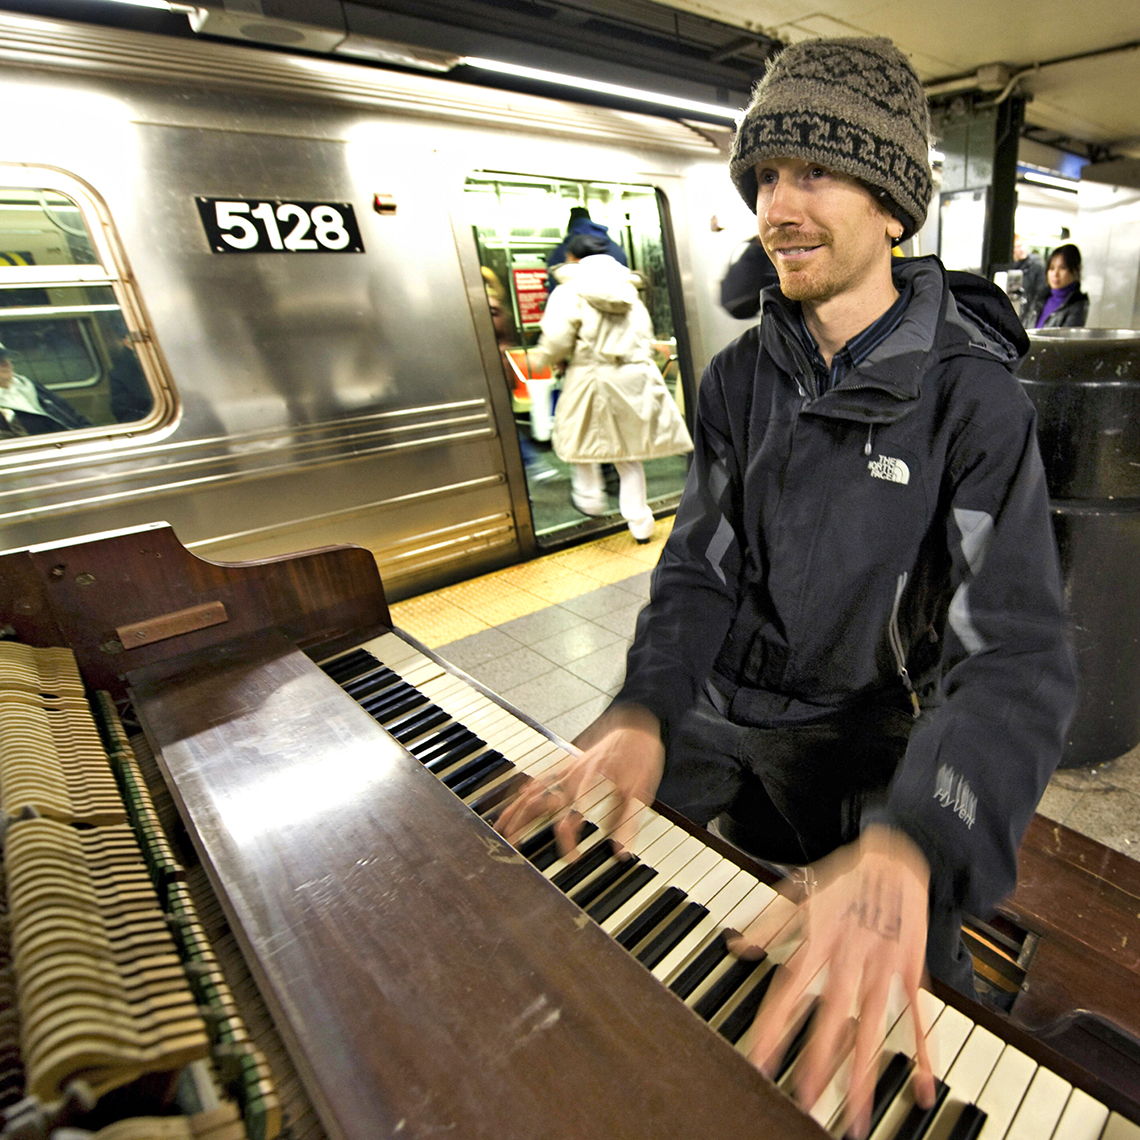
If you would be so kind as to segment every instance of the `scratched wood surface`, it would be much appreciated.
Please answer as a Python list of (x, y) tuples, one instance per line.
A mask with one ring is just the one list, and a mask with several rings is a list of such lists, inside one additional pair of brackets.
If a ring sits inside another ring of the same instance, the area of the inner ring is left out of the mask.
[(822, 1132), (440, 784), (303, 656), (273, 636), (131, 674), (137, 706), (198, 849), (264, 996), (328, 1133), (337, 1138), (400, 1136), (645, 1138), (666, 1136), (739, 1137), (759, 1134), (821, 1140)]

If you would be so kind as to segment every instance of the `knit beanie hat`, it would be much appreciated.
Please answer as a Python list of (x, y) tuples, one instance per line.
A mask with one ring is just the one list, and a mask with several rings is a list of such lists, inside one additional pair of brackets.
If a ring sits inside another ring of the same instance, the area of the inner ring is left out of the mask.
[(788, 47), (771, 62), (736, 133), (730, 160), (729, 173), (745, 202), (755, 211), (757, 195), (755, 164), (766, 158), (789, 157), (814, 162), (855, 177), (873, 191), (890, 213), (904, 223), (904, 240), (923, 226), (932, 192), (932, 177), (929, 160), (929, 113), (921, 83), (906, 56), (887, 38), (837, 38), (804, 41)]

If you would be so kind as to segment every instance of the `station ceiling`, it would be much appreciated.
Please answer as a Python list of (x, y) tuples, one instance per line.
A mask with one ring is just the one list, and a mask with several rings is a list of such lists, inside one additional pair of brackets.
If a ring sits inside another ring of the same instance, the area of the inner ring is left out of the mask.
[(995, 62), (1007, 65), (1011, 74), (1022, 73), (1018, 89), (1032, 97), (1025, 118), (1042, 142), (1058, 136), (1112, 148), (1113, 153), (1140, 156), (1140, 25), (1135, 0), (956, 0), (730, 0), (669, 0), (669, 6), (790, 42), (819, 35), (889, 35), (911, 59), (924, 83), (935, 86), (972, 75)]
[(1031, 97), (1026, 116), (1028, 136), (1094, 157), (1140, 155), (1140, 27), (1135, 0), (811, 0), (515, 0), (355, 0), (364, 7), (512, 37), (654, 72), (663, 84), (690, 81), (718, 87), (737, 101), (763, 73), (765, 59), (782, 44), (820, 35), (887, 35), (908, 54), (931, 93), (947, 97), (969, 89), (978, 70), (991, 68), (983, 96), (1001, 95), (1009, 79), (1018, 76), (1014, 91)]

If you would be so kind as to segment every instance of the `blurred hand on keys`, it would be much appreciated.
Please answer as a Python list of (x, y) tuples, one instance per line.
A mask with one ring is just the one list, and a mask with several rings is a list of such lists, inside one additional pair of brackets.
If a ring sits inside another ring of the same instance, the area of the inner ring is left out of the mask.
[(575, 858), (583, 817), (574, 807), (601, 781), (609, 782), (620, 807), (611, 839), (619, 850), (629, 847), (636, 836), (637, 816), (643, 806), (652, 803), (663, 773), (664, 755), (657, 718), (641, 707), (627, 706), (610, 718), (612, 725), (588, 748), (557, 769), (549, 779), (530, 780), (500, 813), (494, 827), (510, 842), (519, 837), (534, 821), (547, 816), (556, 816), (555, 834), (560, 852), (564, 857)]
[[(750, 1060), (769, 1076), (774, 1075), (791, 1035), (790, 1029), (810, 998), (815, 978), (826, 969), (810, 1034), (795, 1075), (797, 1097), (809, 1110), (831, 1079), (855, 1038), (845, 1116), (850, 1135), (863, 1138), (867, 1134), (877, 1073), (876, 1066), (892, 979), (900, 977), (909, 1005), (917, 1047), (914, 1078), (916, 1099), (926, 1108), (934, 1101), (934, 1081), (919, 1012), (918, 992), (923, 980), (927, 930), (929, 867), (919, 849), (902, 833), (878, 824), (867, 829), (860, 839), (808, 868), (805, 883), (798, 884), (800, 944), (778, 973), (757, 1015)], [(732, 948), (739, 954), (747, 954), (751, 946), (763, 946), (778, 932), (754, 926)], [(797, 884), (791, 883), (786, 892), (796, 899)]]

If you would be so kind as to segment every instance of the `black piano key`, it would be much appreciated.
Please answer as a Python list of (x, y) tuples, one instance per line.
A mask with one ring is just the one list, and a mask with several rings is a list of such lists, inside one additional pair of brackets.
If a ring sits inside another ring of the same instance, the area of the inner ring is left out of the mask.
[(501, 759), (487, 769), (481, 770), (461, 783), (453, 786), (452, 790), (459, 798), (463, 799), (477, 792), (479, 788), (515, 767), (513, 763), (505, 758)]
[[(551, 878), (551, 882), (561, 890), (567, 893), (601, 868), (611, 859), (615, 857), (614, 849), (608, 839), (604, 839), (593, 846), (590, 850), (562, 869)], [(584, 838), (590, 833), (583, 828), (579, 835), (579, 839)]]
[(643, 888), (651, 880), (657, 875), (657, 870), (645, 864), (640, 864), (632, 874), (626, 876), (591, 906), (587, 910), (588, 915), (600, 924), (612, 915)]
[(571, 900), (583, 909), (587, 909), (590, 905), (623, 878), (633, 872), (639, 864), (639, 859), (632, 855), (625, 859), (617, 861), (593, 879), (570, 895)]
[(771, 969), (737, 1005), (721, 1024), (718, 1030), (731, 1044), (735, 1044), (750, 1026), (754, 1020), (761, 1004), (772, 982), (775, 972)]
[(987, 1118), (986, 1113), (973, 1104), (967, 1104), (963, 1109), (947, 1140), (976, 1140)]
[(345, 692), (359, 702), (369, 697), (378, 695), (397, 686), (408, 687), (399, 675), (389, 669), (383, 667), (340, 684)]
[(460, 761), (470, 756), (479, 750), (486, 747), (486, 743), (474, 734), (470, 734), (469, 738), (458, 741), (445, 751), (431, 756), (429, 758), (419, 757), (427, 770), (437, 773), (444, 772)]
[(472, 735), (466, 727), (459, 723), (454, 723), (441, 730), (411, 744), (407, 746), (411, 753), (422, 760), (429, 753), (434, 755), (441, 748), (445, 751), (450, 744)]
[(526, 784), (531, 777), (519, 771), (516, 775), (489, 789), (468, 805), (474, 813), (485, 819), (494, 821), (505, 803), (519, 792)]
[(902, 1125), (892, 1140), (921, 1140), (928, 1130), (934, 1118), (949, 1092), (949, 1086), (935, 1077), (935, 1098), (932, 1107), (925, 1109), (916, 1103), (911, 1108)]
[[(782, 1079), (801, 1054), (809, 1036), (813, 1025), (817, 1006), (813, 1004), (804, 1020), (794, 1035), (785, 1052), (778, 1067), (775, 1080)], [(769, 981), (776, 974), (774, 970), (770, 972)]]
[(380, 667), (380, 663), (376, 657), (366, 650), (357, 649), (320, 666), (324, 672), (339, 683), (357, 676), (365, 672)]
[(729, 953), (725, 936), (723, 932), (715, 937), (690, 963), (674, 980), (669, 987), (672, 992), (682, 999), (686, 999)]
[(637, 953), (636, 957), (648, 969), (652, 970), (708, 913), (707, 907), (694, 902), (688, 902), (679, 913)]
[[(544, 872), (557, 861), (562, 855), (557, 842), (552, 842), (534, 855), (530, 860), (533, 866), (540, 871)], [(584, 837), (597, 830), (597, 825), (587, 822), (583, 826), (580, 836)]]
[(704, 1020), (710, 1020), (716, 1013), (751, 976), (759, 968), (770, 969), (763, 959), (739, 959), (730, 966), (692, 1008)]
[(490, 767), (498, 765), (506, 760), (501, 753), (493, 749), (488, 749), (442, 777), (443, 784), (453, 790), (465, 783), (470, 779), (481, 774)]
[(553, 823), (546, 825), (533, 835), (516, 846), (516, 848), (523, 857), (529, 859), (543, 848), (553, 842), (555, 838)]
[(678, 906), (685, 900), (686, 894), (677, 887), (668, 887), (662, 894), (628, 922), (615, 936), (615, 940), (626, 949), (631, 949), (640, 942)]
[(419, 736), (447, 722), (451, 719), (449, 714), (434, 704), (429, 704), (427, 708), (419, 710), (409, 716), (385, 726), (388, 732), (401, 743), (407, 743)]
[(903, 1089), (914, 1067), (914, 1061), (904, 1053), (896, 1052), (891, 1058), (883, 1072), (879, 1077), (876, 1083), (873, 1097), (868, 1135), (872, 1134), (878, 1126), (887, 1109)]
[(391, 721), (420, 706), (428, 704), (428, 698), (410, 686), (399, 686), (377, 697), (371, 697), (358, 702), (374, 719), (381, 723)]

